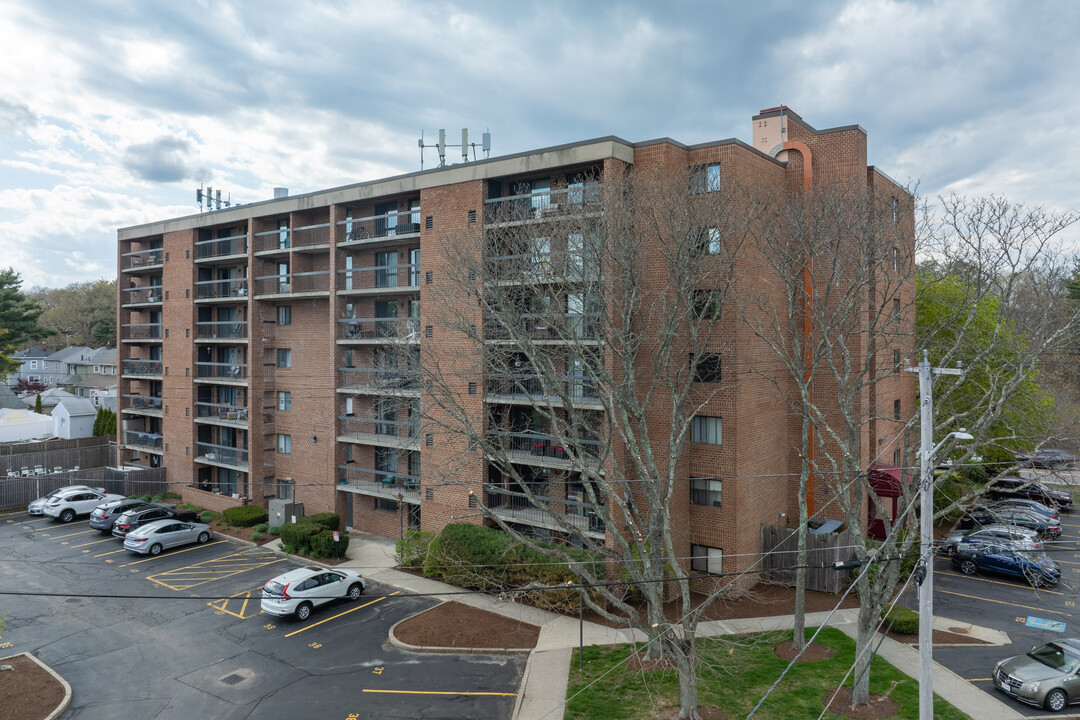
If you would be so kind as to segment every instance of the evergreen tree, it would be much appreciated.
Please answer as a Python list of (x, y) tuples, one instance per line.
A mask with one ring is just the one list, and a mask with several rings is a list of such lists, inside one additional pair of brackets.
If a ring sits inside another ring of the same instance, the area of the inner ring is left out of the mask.
[(40, 393), (36, 397), (34, 408), (34, 412), (38, 414), (43, 414), (43, 405)]
[(92, 432), (95, 437), (103, 435), (103, 408), (98, 408), (93, 427)]
[(19, 368), (19, 364), (9, 357), (14, 352), (20, 349), (28, 342), (42, 339), (50, 335), (54, 331), (38, 323), (43, 310), (40, 304), (23, 293), (21, 289), (22, 281), (20, 275), (12, 268), (0, 271), (0, 374), (8, 374), (16, 372)]

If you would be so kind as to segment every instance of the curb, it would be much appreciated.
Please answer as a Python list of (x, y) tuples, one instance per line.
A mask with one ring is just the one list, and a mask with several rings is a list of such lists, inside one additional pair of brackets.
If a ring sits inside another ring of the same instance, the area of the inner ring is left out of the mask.
[(68, 682), (50, 667), (28, 652), (24, 652), (0, 658), (0, 661), (22, 656), (28, 658), (46, 671), (55, 679), (59, 682), (64, 689), (64, 697), (56, 708), (42, 720), (54, 720), (62, 714), (69, 707), (72, 697), (72, 689)]
[(389, 642), (399, 649), (411, 652), (441, 654), (531, 654), (534, 648), (473, 648), (434, 646), (419, 646), (406, 643), (397, 638), (395, 630), (401, 624), (444, 605), (448, 601), (444, 601), (421, 612), (399, 621), (390, 628), (388, 635)]

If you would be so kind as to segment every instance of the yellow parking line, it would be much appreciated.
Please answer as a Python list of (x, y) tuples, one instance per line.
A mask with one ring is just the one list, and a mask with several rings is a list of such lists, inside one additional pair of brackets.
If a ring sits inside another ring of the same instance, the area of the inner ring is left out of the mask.
[(953, 595), (966, 598), (1027, 609), (1036, 611), (1041, 614), (1048, 613), (1063, 615), (1067, 617), (1074, 617), (1069, 613), (1067, 613), (1015, 603), (1013, 603), (986, 598), (935, 588), (935, 592)]
[(86, 534), (93, 532), (98, 532), (97, 530), (91, 529), (68, 534), (66, 535), (61, 535), (50, 537), (50, 539), (60, 539), (79, 535)]
[(89, 520), (85, 520), (83, 521), (74, 521), (70, 523), (59, 525), (50, 526), (49, 528), (39, 529), (34, 529), (32, 533), (41, 533), (58, 532), (72, 527), (77, 525), (88, 524)]
[(231, 572), (224, 572), (217, 570), (211, 571), (208, 575), (205, 570), (201, 573), (179, 573), (181, 581), (186, 578), (189, 582), (178, 582), (174, 584), (161, 579), (163, 577), (171, 579), (174, 573), (170, 571), (146, 578), (173, 591), (182, 591), (217, 580), (225, 579), (244, 572), (265, 567), (269, 565), (286, 560), (286, 558), (277, 558), (255, 565), (248, 564)]
[[(261, 591), (263, 586), (259, 586), (249, 590), (241, 591), (229, 597), (207, 603), (211, 607), (215, 608), (221, 612), (234, 616), (242, 620), (248, 618), (244, 614), (252, 593)], [(227, 609), (229, 601), (239, 597), (244, 596), (239, 614)], [(262, 613), (260, 608), (259, 613), (254, 613), (251, 617)], [(220, 606), (216, 604), (221, 602)]]
[[(22, 521), (10, 519), (6, 521), (9, 523), (27, 524), (43, 522), (47, 520), (51, 520), (51, 518), (45, 517), (40, 518), (23, 520)], [(35, 516), (27, 516), (32, 518)]]
[(310, 629), (329, 621), (345, 615), (373, 604), (386, 599), (388, 597), (399, 594), (401, 591), (396, 591), (388, 596), (379, 597), (369, 602), (346, 611), (334, 616), (325, 619), (285, 635), (285, 637), (290, 637), (299, 633)]
[(96, 555), (93, 557), (103, 557), (108, 555), (120, 553), (125, 551), (122, 546), (120, 549)]
[(363, 689), (362, 692), (367, 693), (406, 694), (441, 695), (476, 696), (516, 696), (518, 693), (494, 692), (464, 692), (440, 691), (393, 690), (374, 689)]
[[(226, 540), (219, 540), (200, 545), (196, 544), (183, 550), (168, 553), (169, 558), (170, 557), (186, 552), (226, 542)], [(144, 559), (135, 561), (118, 566), (120, 567), (127, 567), (131, 565), (138, 564), (163, 557), (163, 555), (151, 556)]]
[[(993, 580), (979, 576), (966, 575), (959, 573), (935, 570), (935, 574), (944, 575), (954, 577), (959, 577), (984, 582), (1003, 585), (1009, 587), (1022, 587), (1015, 584), (997, 580)], [(1042, 592), (1061, 595), (1072, 594), (1040, 587), (1036, 590), (1041, 593)]]
[(974, 682), (991, 681), (994, 679), (992, 678), (966, 678), (965, 680), (969, 682)]
[(103, 539), (81, 544), (81, 545), (72, 546), (72, 548), (78, 548), (110, 541), (117, 539), (113, 537), (109, 537)]

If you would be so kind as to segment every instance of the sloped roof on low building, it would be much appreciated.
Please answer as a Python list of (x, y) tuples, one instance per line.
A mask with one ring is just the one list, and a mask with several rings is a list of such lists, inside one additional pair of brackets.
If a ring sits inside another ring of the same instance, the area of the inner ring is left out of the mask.
[(94, 350), (87, 363), (93, 364), (116, 365), (118, 356), (117, 349), (110, 347), (104, 347)]
[(25, 405), (13, 391), (6, 385), (0, 384), (0, 409), (4, 408), (15, 409), (24, 409)]
[(84, 398), (72, 397), (70, 398), (61, 398), (57, 405), (58, 407), (62, 406), (70, 416), (77, 416), (96, 415), (97, 410), (91, 402)]
[(86, 346), (70, 346), (58, 350), (47, 356), (45, 360), (52, 361), (66, 362), (68, 363), (82, 361), (92, 356), (93, 349)]

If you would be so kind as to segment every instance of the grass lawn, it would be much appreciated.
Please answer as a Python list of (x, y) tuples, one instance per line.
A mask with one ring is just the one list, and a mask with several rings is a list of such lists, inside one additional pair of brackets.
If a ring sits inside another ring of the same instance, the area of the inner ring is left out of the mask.
[[(566, 719), (611, 720), (653, 719), (662, 716), (661, 711), (678, 706), (678, 678), (675, 670), (640, 672), (630, 670), (623, 662), (635, 645), (589, 646), (584, 649), (584, 671), (580, 673), (577, 650), (571, 662)], [(781, 640), (791, 641), (791, 631), (758, 636), (760, 642), (752, 644), (746, 636), (734, 647), (713, 639), (698, 639), (700, 705), (720, 708), (730, 718), (745, 717), (788, 664), (772, 651), (773, 644)], [(816, 718), (823, 708), (822, 697), (825, 692), (834, 689), (854, 661), (856, 643), (838, 630), (827, 627), (816, 640), (834, 649), (834, 656), (828, 660), (796, 664), (754, 717), (772, 720)], [(887, 694), (901, 705), (896, 718), (918, 719), (918, 683), (878, 656), (872, 663), (870, 693)], [(958, 720), (969, 717), (936, 697), (933, 711), (938, 720)], [(615, 670), (575, 697), (580, 690), (616, 666)]]

